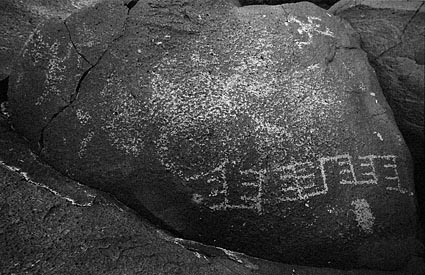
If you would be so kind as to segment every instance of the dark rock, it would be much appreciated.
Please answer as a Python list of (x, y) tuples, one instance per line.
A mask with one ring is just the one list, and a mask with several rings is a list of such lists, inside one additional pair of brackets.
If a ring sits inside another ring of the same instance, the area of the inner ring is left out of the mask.
[(302, 264), (350, 268), (356, 266), (389, 269), (401, 267), (417, 252), (415, 203), (410, 155), (397, 128), (374, 74), (352, 28), (313, 4), (303, 3), (280, 6), (235, 7), (228, 1), (140, 1), (130, 9), (119, 1), (107, 1), (68, 17), (64, 23), (52, 20), (40, 27), (25, 48), (15, 74), (11, 77), (10, 108), (14, 127), (27, 138), (45, 160), (61, 172), (83, 183), (114, 194), (117, 198), (154, 222), (188, 238), (269, 259)]
[(8, 82), (9, 78), (8, 77), (4, 78), (6, 79), (0, 80), (0, 104), (2, 104), (4, 102), (8, 101), (8, 95), (7, 97), (8, 87)]
[(425, 216), (425, 175), (423, 167), (425, 163), (424, 118), (424, 99), (425, 87), (424, 83), (425, 73), (424, 59), (425, 47), (425, 6), (423, 1), (342, 1), (335, 5), (330, 11), (348, 21), (361, 36), (362, 47), (368, 54), (369, 59), (376, 72), (385, 96), (394, 113), (396, 121), (414, 158), (415, 164), (415, 174), (416, 184), (419, 195), (419, 200), (423, 214)]
[[(299, 0), (241, 0), (239, 1), (242, 6), (249, 5), (277, 5), (290, 3), (303, 2)], [(315, 4), (320, 7), (327, 9), (337, 2), (339, 1), (337, 0), (306, 0)]]
[[(105, 47), (111, 40), (116, 39), (116, 32), (122, 32), (125, 16), (115, 16), (114, 13), (121, 14), (126, 14), (128, 9), (121, 1), (106, 1), (102, 8), (96, 9), (97, 13), (87, 18), (87, 22), (77, 25), (71, 23), (69, 27), (66, 21), (55, 18), (45, 21), (33, 34), (27, 45), (22, 51), (22, 57), (32, 62), (16, 64), (16, 69), (18, 73), (14, 75), (23, 93), (16, 93), (12, 100), (19, 102), (19, 108), (23, 115), (24, 120), (15, 124), (25, 124), (30, 116), (32, 123), (25, 128), (25, 136), (35, 143), (43, 143), (43, 137), (39, 133), (57, 114), (72, 103), (77, 97), (83, 79), (96, 64), (105, 51)], [(23, 91), (34, 89), (43, 93), (29, 102), (24, 98), (28, 95)], [(37, 114), (32, 112), (32, 104), (42, 107)], [(77, 22), (81, 21), (78, 14), (72, 18)], [(73, 32), (80, 34), (73, 40)], [(48, 33), (54, 33), (54, 36), (44, 37)], [(93, 32), (99, 35), (89, 37)], [(83, 56), (80, 51), (88, 51)], [(46, 67), (46, 71), (39, 69)]]
[(0, 3), (0, 31), (2, 34), (0, 37), (0, 80), (6, 78), (11, 72), (15, 59), (21, 53), (21, 49), (31, 36), (36, 27), (47, 19), (54, 18), (60, 18), (64, 19), (77, 10), (93, 5), (102, 0), (2, 0)]
[(423, 261), (417, 257), (405, 270), (398, 272), (379, 272), (367, 270), (353, 270), (349, 271), (279, 264), (258, 259), (223, 249), (173, 237), (153, 227), (124, 206), (101, 193), (81, 185), (63, 176), (42, 162), (30, 151), (26, 142), (7, 127), (4, 119), (0, 114), (0, 202), (0, 274), (185, 274), (205, 274), (272, 275), (276, 274), (359, 275), (385, 275), (422, 274), (424, 266)]

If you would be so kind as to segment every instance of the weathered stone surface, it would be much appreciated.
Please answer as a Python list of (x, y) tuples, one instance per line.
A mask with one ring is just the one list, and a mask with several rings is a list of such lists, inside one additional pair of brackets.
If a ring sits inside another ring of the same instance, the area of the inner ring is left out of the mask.
[(0, 3), (0, 33), (2, 34), (0, 37), (0, 80), (4, 79), (10, 74), (15, 60), (24, 45), (38, 25), (48, 18), (65, 18), (77, 10), (93, 5), (101, 0), (2, 0)]
[(0, 1), (0, 30), (2, 34), (0, 37), (0, 80), (5, 79), (10, 74), (13, 58), (18, 56), (19, 50), (23, 45), (26, 38), (30, 33), (33, 27), (33, 26), (28, 20), (26, 14), (17, 8), (13, 3), (13, 1)]
[(122, 205), (98, 192), (83, 186), (61, 175), (56, 171), (39, 161), (30, 151), (27, 143), (10, 130), (0, 114), (0, 202), (0, 274), (184, 274), (231, 274), (272, 275), (276, 274), (371, 275), (418, 275), (423, 273), (424, 267), (422, 260), (418, 258), (411, 262), (407, 268), (398, 272), (379, 272), (368, 270), (358, 270), (344, 271), (332, 269), (287, 265), (270, 262), (214, 247), (173, 237), (156, 229)]
[(142, 1), (128, 10), (118, 1), (108, 1), (67, 18), (65, 23), (51, 21), (40, 27), (25, 49), (15, 75), (11, 79), (10, 104), (14, 127), (26, 136), (46, 161), (65, 174), (86, 184), (109, 192), (140, 213), (186, 237), (273, 260), (312, 265), (345, 267), (366, 266), (374, 268), (393, 269), (403, 265), (417, 251), (415, 207), (410, 155), (395, 124), (379, 85), (352, 28), (313, 4), (305, 3), (277, 6), (236, 7), (229, 1)]
[[(31, 62), (17, 64), (15, 78), (21, 84), (19, 88), (23, 91), (14, 95), (13, 100), (20, 102), (19, 112), (22, 112), (24, 121), (17, 122), (16, 124), (26, 124), (25, 121), (31, 117), (32, 122), (25, 130), (25, 135), (35, 143), (43, 141), (39, 133), (40, 129), (46, 126), (51, 119), (55, 118), (55, 115), (68, 106), (76, 99), (80, 88), (81, 82), (86, 75), (97, 63), (99, 59), (105, 52), (105, 47), (111, 40), (116, 39), (117, 32), (122, 32), (127, 7), (120, 1), (106, 1), (104, 5), (99, 9), (95, 15), (90, 15), (84, 23), (68, 25), (67, 20), (63, 21), (60, 19), (54, 18), (43, 23), (39, 29), (35, 30), (22, 53), (23, 58), (31, 60)], [(37, 90), (43, 93), (27, 102), (26, 97), (31, 96), (25, 91)], [(32, 104), (43, 107), (37, 113), (33, 113)], [(73, 17), (75, 23), (81, 21), (78, 14)], [(79, 37), (74, 40), (72, 33), (78, 33)], [(55, 33), (53, 37), (49, 36), (45, 37), (46, 33)], [(97, 33), (96, 37), (86, 37), (93, 33)], [(79, 51), (87, 51), (83, 57)], [(114, 16), (114, 12), (125, 16)], [(48, 70), (39, 70), (44, 67)], [(45, 81), (37, 81), (41, 78)]]
[[(62, 176), (56, 171), (40, 162), (29, 150), (25, 142), (2, 126), (0, 133), (0, 186), (2, 191), (0, 195), (0, 274), (251, 274), (254, 269), (259, 269), (258, 265), (252, 264), (246, 259), (239, 263), (226, 257), (212, 257), (208, 259), (204, 256), (190, 251), (177, 244), (177, 240), (160, 232), (131, 212), (100, 194)], [(270, 267), (281, 268), (272, 263)]]
[[(275, 5), (291, 3), (300, 2), (302, 2), (298, 0), (240, 0), (239, 3), (244, 6), (245, 5)], [(339, 0), (308, 0), (306, 1), (311, 2), (321, 7), (326, 9), (330, 7), (338, 1)]]
[(424, 156), (424, 89), (425, 68), (424, 64), (425, 40), (424, 26), (425, 22), (425, 6), (423, 1), (342, 1), (333, 7), (330, 11), (348, 21), (361, 36), (362, 48), (369, 54), (369, 58), (376, 71), (384, 93), (394, 113), (399, 126), (414, 156)]
[(393, 111), (398, 125), (414, 158), (415, 164), (415, 179), (419, 196), (419, 201), (423, 213), (425, 214), (425, 174), (423, 169), (425, 162), (424, 117), (425, 71), (424, 59), (425, 49), (425, 5), (424, 1), (385, 1), (370, 0), (366, 1), (341, 1), (329, 11), (348, 21), (361, 36), (362, 47), (368, 54), (369, 59), (376, 72), (385, 96)]

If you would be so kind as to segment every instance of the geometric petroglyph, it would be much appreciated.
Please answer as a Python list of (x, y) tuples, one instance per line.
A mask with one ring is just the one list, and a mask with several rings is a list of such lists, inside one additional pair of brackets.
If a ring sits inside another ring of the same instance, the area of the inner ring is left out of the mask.
[[(317, 196), (327, 194), (330, 182), (342, 185), (375, 185), (403, 194), (413, 195), (413, 193), (402, 187), (397, 169), (396, 156), (392, 155), (374, 155), (360, 156), (354, 161), (352, 156), (348, 153), (330, 157), (323, 157), (313, 162), (299, 162), (288, 165), (259, 170), (250, 169), (238, 172), (239, 182), (232, 181), (228, 178), (227, 161), (225, 161), (215, 169), (198, 177), (203, 179), (212, 187), (209, 193), (197, 196), (208, 198), (207, 202), (202, 200), (211, 210), (243, 209), (250, 209), (262, 214), (265, 205), (282, 202), (301, 201)], [(266, 196), (269, 190), (274, 190), (274, 196)], [(245, 190), (247, 194), (240, 195)]]

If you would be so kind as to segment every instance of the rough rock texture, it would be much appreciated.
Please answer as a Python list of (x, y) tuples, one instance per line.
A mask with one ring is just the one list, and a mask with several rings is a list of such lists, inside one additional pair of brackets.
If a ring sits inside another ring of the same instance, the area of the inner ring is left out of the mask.
[(135, 5), (124, 6), (121, 1), (104, 1), (92, 8), (73, 14), (64, 21), (52, 20), (39, 27), (25, 48), (11, 81), (9, 97), (14, 128), (27, 138), (44, 160), (66, 175), (83, 183), (114, 194), (117, 198), (154, 222), (188, 238), (273, 260), (312, 265), (345, 267), (364, 266), (373, 268), (394, 269), (406, 263), (417, 251), (415, 206), (410, 155), (396, 126), (372, 69), (351, 27), (311, 3), (292, 4), (281, 6), (258, 6), (236, 7), (229, 1), (164, 1), (140, 1)]
[(96, 191), (92, 190), (64, 177), (54, 170), (41, 162), (29, 149), (28, 144), (9, 129), (2, 115), (0, 115), (0, 203), (0, 274), (168, 274), (232, 274), (271, 275), (275, 274), (372, 275), (418, 275), (423, 273), (425, 269), (422, 258), (413, 259), (405, 269), (397, 272), (381, 272), (366, 270), (343, 271), (334, 269), (297, 266), (274, 263), (250, 257), (227, 250), (173, 237), (156, 229), (124, 206)]
[(330, 11), (348, 21), (361, 36), (362, 47), (368, 54), (369, 59), (376, 72), (385, 96), (393, 111), (398, 125), (414, 158), (415, 164), (415, 179), (419, 196), (419, 201), (424, 216), (425, 214), (425, 175), (424, 171), (425, 159), (424, 120), (425, 68), (425, 1), (384, 1), (370, 0), (368, 1), (342, 1), (335, 5)]
[(92, 5), (102, 0), (0, 0), (0, 33), (2, 34), (0, 37), (0, 80), (4, 79), (10, 74), (15, 60), (25, 43), (29, 38), (36, 27), (48, 18), (65, 18), (75, 11)]
[[(298, 0), (240, 0), (239, 2), (242, 6), (249, 5), (275, 5), (291, 3), (300, 2), (302, 2)], [(311, 2), (323, 8), (327, 9), (337, 2), (339, 1), (337, 0), (308, 0), (306, 1)]]

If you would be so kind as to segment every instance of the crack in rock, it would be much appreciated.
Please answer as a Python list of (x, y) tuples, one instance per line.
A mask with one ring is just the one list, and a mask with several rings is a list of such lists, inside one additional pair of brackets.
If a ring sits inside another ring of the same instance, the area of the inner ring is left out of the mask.
[(390, 51), (398, 46), (403, 43), (403, 38), (407, 29), (407, 28), (411, 23), (420, 11), (424, 5), (425, 3), (424, 1), (416, 10), (415, 12), (407, 22), (403, 28), (399, 37), (398, 36), (399, 42), (397, 42), (397, 43), (383, 51), (376, 57), (375, 56), (375, 60), (378, 59)]
[(87, 59), (84, 54), (79, 51), (77, 46), (73, 40), (71, 32), (65, 19), (63, 22), (68, 33), (69, 39), (74, 49), (78, 55), (91, 66), (83, 73), (78, 82), (74, 93), (70, 97), (69, 103), (62, 107), (54, 114), (53, 114), (49, 120), (43, 127), (40, 131), (40, 135), (38, 143), (39, 147), (39, 150), (41, 153), (45, 146), (44, 141), (44, 137), (45, 131), (54, 120), (63, 112), (74, 103), (78, 96), (79, 95), (82, 83), (92, 69), (96, 67), (113, 44), (117, 41), (124, 36), (127, 28), (127, 23), (131, 9), (135, 7), (139, 0), (131, 0), (124, 4), (128, 9), (128, 10), (125, 22), (123, 23), (121, 35), (112, 40), (107, 46), (107, 47), (100, 56), (94, 64)]
[(336, 45), (332, 45), (329, 53), (326, 57), (325, 55), (325, 62), (326, 66), (330, 66), (328, 65), (333, 62), (338, 51), (343, 50), (359, 50), (359, 48), (354, 46), (346, 46)]
[(95, 64), (91, 65), (82, 75), (79, 80), (75, 89), (75, 91), (71, 96), (68, 104), (60, 108), (59, 111), (52, 115), (48, 122), (46, 124), (41, 130), (40, 133), (39, 144), (39, 148), (40, 152), (43, 150), (44, 146), (44, 135), (45, 131), (54, 120), (63, 112), (74, 103), (78, 96), (80, 92), (82, 83), (92, 69), (96, 67), (109, 49), (109, 45), (108, 47), (101, 55), (97, 60)]
[(68, 33), (69, 39), (74, 49), (79, 56), (89, 64), (92, 66), (94, 65), (78, 50), (78, 48), (74, 42), (72, 38), (71, 32), (65, 20), (64, 22), (63, 22)]
[(131, 10), (139, 1), (140, 0), (131, 0), (126, 3), (125, 2), (125, 6), (129, 9), (128, 10), (127, 14), (129, 14)]

